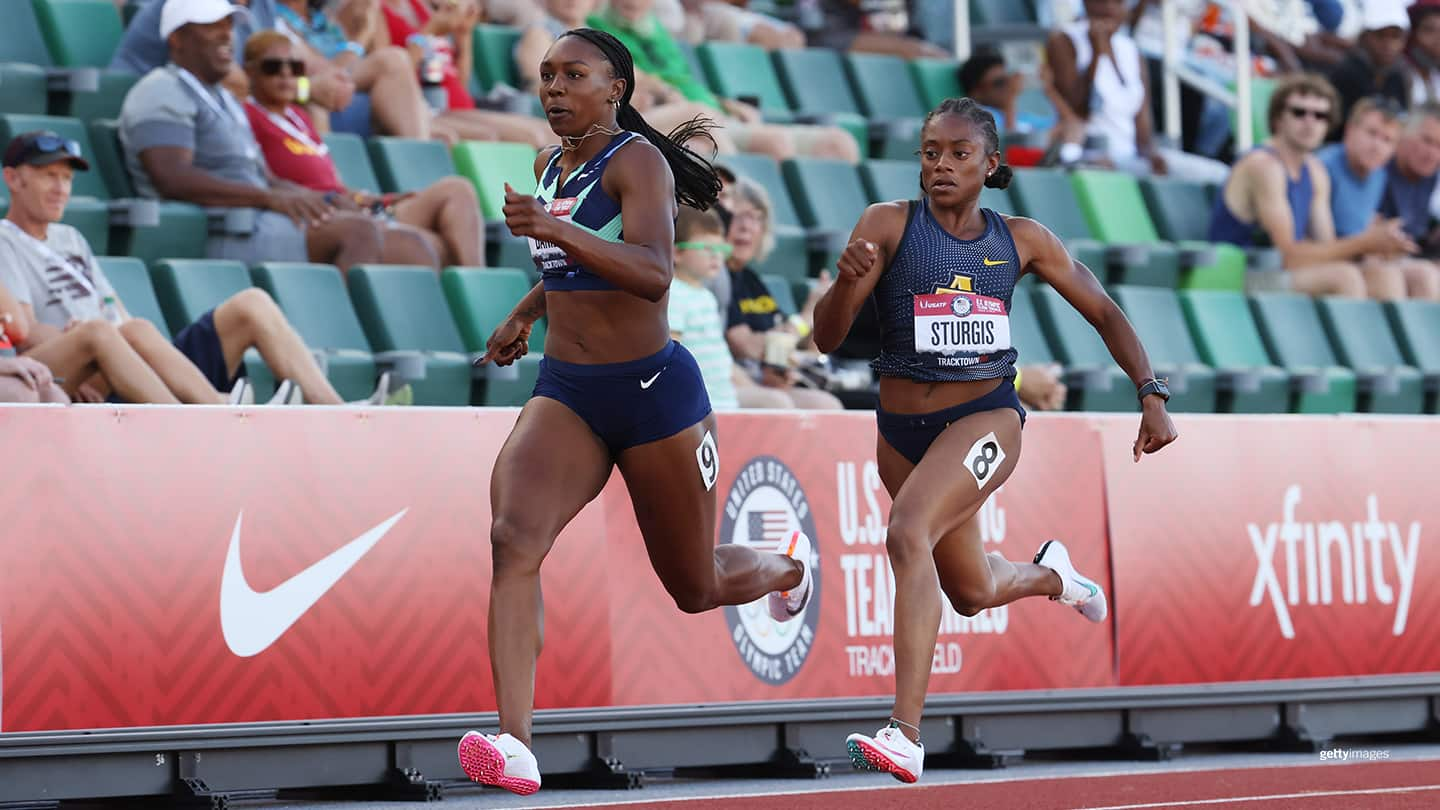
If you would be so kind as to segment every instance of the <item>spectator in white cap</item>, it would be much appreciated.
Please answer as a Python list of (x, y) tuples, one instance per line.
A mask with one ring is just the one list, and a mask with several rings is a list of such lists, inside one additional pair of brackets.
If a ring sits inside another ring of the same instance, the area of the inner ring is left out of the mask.
[(263, 261), (310, 261), (335, 264), (346, 270), (353, 264), (380, 261), (384, 234), (368, 215), (338, 210), (333, 196), (273, 177), (255, 139), (241, 103), (219, 83), (235, 63), (232, 40), (232, 20), (238, 8), (223, 0), (165, 0), (161, 24), (171, 62), (148, 73), (128, 93), (120, 115), (120, 135), (127, 168), (140, 195), (179, 200), (203, 206), (253, 210), (253, 217), (230, 217), (225, 235), (212, 235), (207, 245), (208, 256), (252, 263)]
[(1343, 61), (1330, 71), (1329, 78), (1341, 96), (1342, 110), (1338, 120), (1347, 120), (1352, 107), (1361, 98), (1378, 95), (1391, 99), (1403, 109), (1408, 109), (1410, 102), (1409, 82), (1403, 70), (1401, 58), (1410, 28), (1410, 20), (1405, 0), (1365, 0), (1362, 9), (1362, 29), (1355, 47), (1348, 52)]

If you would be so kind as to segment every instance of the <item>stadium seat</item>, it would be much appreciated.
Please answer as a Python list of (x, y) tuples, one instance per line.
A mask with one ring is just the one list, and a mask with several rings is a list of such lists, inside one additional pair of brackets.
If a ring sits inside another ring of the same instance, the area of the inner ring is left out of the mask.
[[(1171, 242), (1202, 241), (1207, 240), (1211, 211), (1211, 197), (1202, 184), (1166, 177), (1147, 177), (1139, 182), (1152, 221), (1160, 237)], [(1211, 264), (1182, 271), (1179, 286), (1184, 289), (1212, 289), (1244, 291), (1246, 260), (1244, 251), (1237, 246), (1223, 243), (1210, 243), (1215, 252), (1215, 261)]]
[(1249, 296), (1250, 307), (1269, 355), (1280, 366), (1299, 380), (1298, 400), (1294, 409), (1297, 413), (1347, 413), (1355, 411), (1357, 399), (1356, 374), (1340, 365), (1322, 326), (1315, 303), (1310, 297), (1291, 293), (1259, 293)]
[(832, 124), (846, 129), (856, 140), (862, 155), (868, 153), (870, 138), (869, 121), (861, 114), (859, 106), (848, 84), (837, 79), (843, 74), (843, 65), (838, 51), (822, 48), (782, 49), (772, 53), (775, 68), (787, 96), (790, 108), (799, 116), (798, 120)]
[(375, 389), (377, 369), (370, 345), (356, 315), (340, 272), (334, 266), (319, 264), (267, 262), (255, 265), (251, 271), (254, 282), (272, 296), (308, 347), (322, 357), (328, 379), (344, 400), (353, 401), (369, 397)]
[(1061, 363), (1051, 348), (1045, 335), (1035, 308), (1033, 295), (1029, 289), (1016, 289), (1012, 295), (1009, 312), (1012, 345), (1018, 352), (1017, 365)]
[(5, 5), (5, 25), (0, 26), (0, 62), (8, 62), (28, 64), (45, 68), (53, 66), (54, 62), (42, 35), (37, 17), (30, 0), (13, 0)]
[(705, 72), (705, 78), (719, 96), (734, 99), (752, 97), (759, 102), (760, 109), (767, 113), (789, 113), (790, 109), (779, 79), (766, 51), (759, 46), (744, 43), (707, 41), (698, 46), (696, 52)]
[(870, 160), (862, 163), (859, 170), (870, 203), (916, 199), (920, 193), (919, 185), (920, 167), (918, 161), (884, 160)]
[(346, 133), (332, 132), (324, 136), (324, 140), (341, 181), (348, 189), (378, 194), (382, 189), (371, 162), (364, 139), (357, 135)]
[(1142, 268), (1148, 264), (1148, 251), (1137, 246), (1111, 247), (1096, 241), (1081, 209), (1070, 181), (1065, 172), (1055, 169), (1016, 169), (1008, 192), (1016, 213), (1039, 221), (1066, 243), (1074, 258), (1086, 265), (1103, 284), (1107, 281), (1113, 264), (1120, 274), (1131, 268)]
[(906, 61), (897, 56), (852, 53), (844, 56), (846, 74), (863, 113), (873, 122), (882, 122), (883, 132), (879, 150), (871, 150), (872, 157), (903, 159), (912, 156), (919, 145), (919, 134), (923, 120), (929, 109), (910, 75)]
[(522, 32), (518, 28), (500, 25), (482, 24), (475, 27), (472, 41), (474, 78), (478, 81), (480, 91), (484, 93), (501, 83), (518, 88), (519, 84), (513, 54)]
[[(508, 315), (533, 286), (525, 270), (510, 268), (468, 268), (450, 267), (441, 274), (441, 285), (466, 349), (473, 354), (484, 353), (489, 335)], [(533, 390), (539, 367), (539, 358), (543, 353), (547, 322), (542, 318), (533, 326), (529, 342), (529, 353), (515, 363), (515, 379), (506, 379), (510, 374), (502, 371), (487, 372), (481, 404), (489, 406), (516, 406), (525, 404)]]
[(97, 119), (89, 122), (88, 129), (92, 151), (86, 155), (91, 165), (91, 172), (100, 175), (111, 199), (122, 199), (136, 196), (132, 182), (127, 170), (119, 137), (119, 122), (114, 119)]
[(812, 260), (806, 238), (806, 234), (788, 188), (777, 161), (765, 155), (745, 153), (725, 155), (719, 162), (737, 174), (755, 181), (765, 189), (770, 199), (773, 219), (772, 230), (775, 237), (775, 249), (756, 268), (761, 272), (779, 273), (793, 279), (800, 279), (828, 265), (828, 257), (816, 255)]
[(412, 382), (416, 405), (468, 405), (471, 398), (471, 360), (449, 311), (437, 274), (430, 268), (402, 266), (358, 265), (348, 272), (348, 286), (362, 325), (376, 352), (397, 351), (420, 351), (425, 357), (425, 377)]
[(150, 321), (168, 341), (172, 335), (157, 299), (147, 268), (143, 262), (132, 257), (98, 256), (97, 259), (105, 275), (110, 281), (124, 307), (131, 316)]
[[(111, 226), (109, 252), (131, 256), (150, 262), (166, 258), (188, 259), (205, 257), (209, 223), (205, 213), (199, 206), (175, 201), (159, 201), (159, 223), (152, 226)], [(118, 122), (110, 119), (96, 119), (88, 124), (92, 147), (91, 172), (102, 179), (111, 199), (132, 198), (136, 195), (125, 165), (118, 135)]]
[(76, 228), (85, 238), (95, 256), (104, 255), (110, 252), (110, 218), (108, 204), (94, 199), (79, 198), (69, 201), (60, 222)]
[(1227, 383), (1223, 374), (1218, 381), (1217, 411), (1227, 413), (1284, 413), (1291, 409), (1291, 377), (1271, 362), (1244, 295), (1238, 292), (1214, 290), (1184, 290), (1179, 293), (1182, 310), (1203, 362), (1217, 369), (1244, 370), (1246, 375), (1238, 375)]
[[(1215, 370), (1203, 363), (1185, 322), (1179, 299), (1173, 290), (1148, 286), (1116, 285), (1110, 291), (1128, 317), (1144, 345), (1156, 375), (1168, 379), (1172, 395), (1167, 408), (1172, 411), (1210, 413), (1216, 410), (1217, 375)], [(1222, 375), (1229, 378), (1239, 377), (1240, 370)]]
[(55, 63), (67, 67), (107, 67), (123, 34), (122, 20), (113, 0), (34, 0), (33, 3), (42, 36)]
[[(207, 311), (214, 308), (232, 296), (251, 287), (249, 273), (242, 263), (235, 261), (201, 259), (197, 260), (164, 259), (151, 265), (151, 280), (171, 334), (177, 334)], [(254, 390), (257, 400), (267, 400), (274, 388), (273, 376), (255, 350), (246, 351), (243, 363), (246, 375)]]
[[(1118, 277), (1112, 272), (1109, 282), (1131, 285), (1143, 285), (1173, 288), (1177, 286), (1182, 262), (1182, 252), (1172, 245), (1161, 243), (1149, 216), (1144, 199), (1134, 176), (1117, 172), (1085, 170), (1072, 173), (1071, 179), (1075, 194), (1092, 233), (1102, 243), (1113, 245), (1124, 244), (1144, 245), (1149, 259), (1144, 265), (1122, 267)], [(1205, 252), (1206, 246), (1190, 244), (1188, 253)]]
[[(1067, 397), (1067, 409), (1094, 411), (1136, 411), (1139, 407), (1135, 386), (1113, 360), (1103, 340), (1089, 322), (1081, 315), (1051, 286), (1037, 286), (1033, 291), (1034, 301), (1044, 333), (1058, 360), (1066, 367), (1068, 385), (1073, 379), (1076, 383)], [(1021, 289), (1015, 296), (1026, 294)]]
[(1031, 0), (975, 0), (969, 4), (971, 23), (978, 25), (993, 25), (997, 24), (1036, 23), (1037, 18)]
[(0, 113), (42, 115), (47, 112), (47, 82), (45, 70), (35, 64), (5, 63), (0, 65)]
[[(80, 145), (82, 155), (88, 157), (96, 155), (85, 127), (78, 119), (65, 117), (9, 114), (0, 115), (0, 143), (8, 143), (14, 136), (24, 132), (36, 130), (50, 130), (65, 138), (74, 140)], [(77, 197), (91, 197), (102, 200), (111, 199), (101, 172), (93, 170), (75, 173), (72, 185), (72, 194)]]
[(979, 199), (980, 205), (985, 208), (989, 208), (1003, 214), (1013, 216), (1018, 215), (1013, 195), (1009, 189), (989, 188), (982, 188)]
[(782, 169), (786, 182), (798, 206), (802, 221), (813, 234), (826, 234), (823, 246), (816, 242), (811, 245), (813, 253), (818, 248), (823, 259), (820, 268), (830, 267), (835, 265), (866, 206), (867, 195), (856, 167), (845, 161), (806, 158), (797, 158), (783, 162)]
[(1385, 305), (1386, 313), (1406, 363), (1417, 368), (1425, 375), (1426, 405), (1425, 412), (1431, 414), (1440, 413), (1440, 303), (1416, 300), (1389, 301)]
[(955, 61), (922, 58), (909, 61), (908, 66), (913, 80), (926, 106), (932, 110), (946, 99), (965, 95), (960, 85), (958, 74), (960, 63)]
[(1359, 383), (1358, 409), (1363, 412), (1380, 413), (1417, 414), (1423, 410), (1424, 400), (1423, 378), (1419, 370), (1407, 364), (1390, 329), (1381, 302), (1367, 299), (1327, 298), (1316, 300), (1322, 323), (1340, 361), (1356, 373)]
[(393, 137), (375, 137), (368, 140), (368, 147), (372, 161), (383, 190), (389, 192), (418, 191), (446, 177), (456, 174), (455, 167), (444, 143), (437, 141), (425, 141)]
[(537, 185), (533, 166), (537, 157), (536, 149), (524, 144), (503, 142), (465, 142), (452, 147), (452, 157), (458, 173), (471, 181), (475, 188), (483, 216), (488, 222), (503, 223), (504, 184), (508, 182), (515, 190), (525, 194), (533, 194)]

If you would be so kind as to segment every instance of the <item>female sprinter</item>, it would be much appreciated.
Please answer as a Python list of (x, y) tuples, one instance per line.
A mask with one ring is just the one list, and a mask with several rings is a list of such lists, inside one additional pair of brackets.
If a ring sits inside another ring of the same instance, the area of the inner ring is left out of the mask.
[(770, 592), (769, 611), (780, 622), (802, 612), (810, 591), (810, 539), (796, 531), (777, 553), (763, 553), (735, 544), (715, 545), (715, 484), (719, 475), (714, 419), (698, 365), (687, 350), (670, 339), (666, 299), (672, 276), (673, 223), (680, 203), (703, 209), (714, 203), (721, 184), (708, 163), (679, 144), (708, 131), (709, 122), (694, 120), (667, 136), (654, 131), (629, 104), (636, 80), (630, 52), (608, 33), (576, 28), (551, 45), (539, 67), (539, 93), (548, 121), (563, 145), (542, 151), (534, 164), (539, 188), (534, 198), (507, 190), (503, 211), (511, 233), (528, 237), (542, 279), (489, 338), (486, 357), (503, 366), (524, 355), (533, 322), (548, 314), (549, 330), (536, 388), (496, 461), (491, 481), (493, 578), (490, 597), (488, 639), (500, 720), (499, 735), (468, 732), (458, 744), (461, 763), (471, 779), (526, 795), (540, 789), (540, 773), (530, 747), (536, 661), (542, 637), (541, 563), (563, 527), (601, 491), (615, 464), (626, 482), (653, 567), (681, 611), (692, 613), (753, 601)]
[(993, 117), (970, 99), (949, 99), (929, 114), (921, 133), (921, 200), (872, 204), (861, 217), (838, 264), (838, 279), (816, 307), (814, 337), (818, 350), (828, 353), (842, 342), (863, 302), (873, 293), (882, 319), (883, 349), (873, 364), (881, 378), (877, 457), (882, 479), (893, 500), (886, 545), (895, 581), (894, 636), (897, 694), (890, 723), (873, 736), (851, 734), (846, 745), (858, 767), (887, 771), (903, 782), (917, 782), (924, 766), (918, 730), (942, 611), (941, 590), (960, 614), (969, 615), (1028, 596), (1045, 596), (1074, 607), (1094, 623), (1106, 619), (1106, 596), (1095, 582), (1077, 573), (1062, 542), (1044, 543), (1031, 563), (1015, 563), (984, 551), (975, 515), (987, 497), (1008, 478), (1020, 456), (1024, 412), (1013, 385), (1017, 353), (1009, 341), (1008, 306), (1020, 273), (1033, 272), (1055, 288), (1099, 330), (1117, 361), (1137, 386), (1143, 416), (1133, 454), (1156, 452), (1177, 437), (1165, 408), (1168, 388), (1153, 377), (1148, 359), (1128, 321), (1086, 268), (1073, 261), (1058, 238), (1034, 220), (1004, 216), (977, 206), (982, 186), (1007, 187), (1012, 171), (1001, 163)]

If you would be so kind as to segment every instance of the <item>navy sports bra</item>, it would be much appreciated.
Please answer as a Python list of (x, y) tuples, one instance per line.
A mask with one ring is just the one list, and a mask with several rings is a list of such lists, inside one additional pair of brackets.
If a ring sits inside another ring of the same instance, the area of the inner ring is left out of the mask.
[[(626, 130), (615, 136), (599, 154), (576, 169), (562, 187), (557, 188), (561, 169), (559, 162), (561, 151), (557, 149), (542, 174), (535, 197), (545, 205), (550, 213), (603, 239), (614, 242), (623, 241), (623, 228), (620, 205), (604, 191), (601, 181), (608, 162), (619, 148), (641, 136)], [(608, 290), (618, 289), (614, 285), (575, 262), (558, 245), (529, 238), (531, 256), (541, 274), (545, 291)]]
[(1009, 322), (1010, 299), (1022, 268), (1009, 228), (1000, 214), (983, 208), (986, 230), (975, 240), (962, 240), (947, 232), (932, 215), (927, 198), (912, 203), (898, 251), (873, 291), (881, 321), (882, 351), (871, 367), (880, 375), (932, 382), (966, 381), (1013, 377), (1017, 352), (1011, 344)]

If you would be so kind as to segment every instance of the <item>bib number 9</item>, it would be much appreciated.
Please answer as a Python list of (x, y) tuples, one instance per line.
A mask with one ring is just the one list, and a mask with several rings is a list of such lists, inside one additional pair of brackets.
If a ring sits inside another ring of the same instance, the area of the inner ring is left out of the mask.
[(707, 430), (701, 443), (695, 452), (701, 477), (707, 491), (712, 490), (718, 480), (719, 466), (718, 452), (716, 443), (711, 432)]

